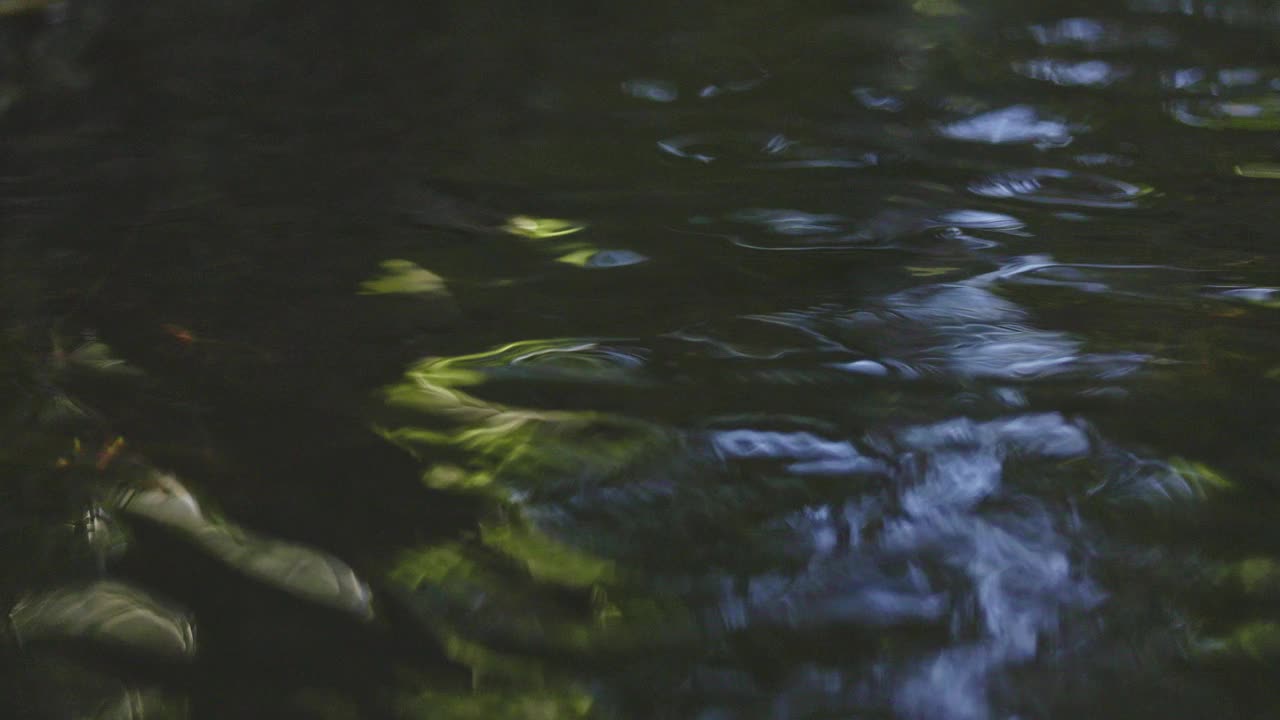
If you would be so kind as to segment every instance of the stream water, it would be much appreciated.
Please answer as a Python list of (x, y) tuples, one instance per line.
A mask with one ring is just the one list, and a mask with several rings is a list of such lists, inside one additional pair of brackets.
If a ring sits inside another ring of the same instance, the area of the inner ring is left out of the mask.
[(732, 2), (582, 3), (229, 0), (140, 3), (87, 0), (0, 16), (0, 61), (4, 439), (0, 446), (0, 600), (11, 610), (1, 649), (0, 714), (17, 718), (894, 718), (928, 720), (1272, 718), (1280, 711), (1280, 529), (1275, 463), (1280, 432), (1280, 254), (1274, 241), (1280, 174), (1280, 4), (1259, 0)]

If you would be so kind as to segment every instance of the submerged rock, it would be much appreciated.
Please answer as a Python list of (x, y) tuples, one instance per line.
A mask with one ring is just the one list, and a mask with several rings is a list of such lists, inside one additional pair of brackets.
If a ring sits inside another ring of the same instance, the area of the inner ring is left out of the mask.
[(147, 520), (177, 533), (211, 556), (248, 577), (313, 603), (335, 609), (363, 620), (373, 618), (372, 591), (345, 562), (319, 550), (302, 545), (259, 536), (228, 523), (207, 519), (194, 497), (172, 475), (151, 471), (147, 487), (126, 491), (120, 502), (121, 509), (126, 515)]
[(195, 629), (192, 620), (184, 611), (157, 599), (142, 590), (120, 582), (103, 580), (78, 589), (59, 589), (26, 597), (16, 603), (9, 613), (10, 629), (20, 648), (41, 642), (64, 641), (88, 642), (134, 653), (174, 660), (189, 660), (196, 655)]

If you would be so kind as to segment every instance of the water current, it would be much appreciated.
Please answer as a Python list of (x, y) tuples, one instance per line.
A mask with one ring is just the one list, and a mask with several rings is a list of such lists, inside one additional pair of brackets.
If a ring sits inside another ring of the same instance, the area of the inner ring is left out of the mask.
[(1273, 242), (1280, 177), (1280, 4), (1258, 0), (932, 0), (585, 3), (191, 0), (155, 2), (0, 3), (4, 306), (0, 597), (8, 611), (0, 702), (16, 718), (886, 718), (946, 720), (1273, 718), (1280, 710), (1280, 531), (1275, 462), (1280, 432), (1280, 256)]

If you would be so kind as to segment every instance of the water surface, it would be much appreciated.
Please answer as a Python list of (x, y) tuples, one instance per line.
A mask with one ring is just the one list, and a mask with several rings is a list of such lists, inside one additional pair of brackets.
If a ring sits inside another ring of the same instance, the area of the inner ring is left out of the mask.
[(0, 597), (11, 608), (3, 698), (20, 717), (619, 718), (1268, 718), (1280, 703), (1271, 686), (1280, 640), (1275, 409), (1280, 404), (1280, 276), (1270, 238), (1280, 164), (1280, 7), (1268, 2), (709, 2), (617, 7), (574, 2), (186, 2), (149, 6), (93, 1), (1, 20), (15, 50), (3, 60), (4, 130), (5, 428)]

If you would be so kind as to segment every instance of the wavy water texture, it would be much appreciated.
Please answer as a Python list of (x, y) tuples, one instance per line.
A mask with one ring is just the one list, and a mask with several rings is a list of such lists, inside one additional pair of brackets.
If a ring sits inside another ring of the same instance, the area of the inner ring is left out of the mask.
[[(667, 427), (607, 413), (510, 406), (484, 397), (524, 396), (515, 385), (645, 388), (677, 402), (687, 377), (681, 363), (755, 364), (723, 378), (749, 389), (788, 381), (768, 368), (806, 346), (827, 355), (879, 348), (874, 356), (831, 363), (813, 382), (834, 389), (846, 373), (894, 383), (930, 377), (955, 383), (1116, 382), (1141, 370), (1146, 359), (1138, 354), (1094, 353), (1066, 333), (1039, 329), (1028, 310), (997, 294), (998, 284), (1034, 263), (1022, 269), (892, 293), (855, 308), (831, 307), (748, 318), (781, 329), (775, 349), (741, 346), (733, 334), (676, 332), (663, 341), (572, 339), (522, 342), (477, 355), (424, 361), (388, 390), (388, 438), (424, 458), (450, 453), (455, 463), (427, 465), (423, 480), (434, 488), (495, 498), (505, 518), (482, 533), (479, 546), (423, 548), (407, 554), (396, 576), (436, 629), (503, 651), (627, 655), (658, 646), (683, 647), (693, 661), (706, 639), (727, 636), (801, 647), (813, 633), (849, 633), (852, 652), (828, 671), (830, 691), (775, 690), (777, 703), (798, 692), (812, 711), (882, 708), (912, 718), (984, 718), (993, 716), (998, 680), (1009, 669), (1036, 661), (1038, 647), (1064, 642), (1073, 620), (1102, 606), (1108, 594), (1091, 574), (1092, 545), (1085, 522), (1035, 480), (1081, 464), (1107, 476), (1113, 453), (1087, 422), (1056, 412), (1030, 412), (993, 401), (995, 416), (979, 420), (932, 410), (933, 419), (904, 423), (888, 418), (852, 434), (829, 424), (776, 414), (722, 418), (708, 426)], [(1115, 492), (1076, 483), (1076, 500), (1157, 492), (1158, 483)], [(885, 654), (863, 645), (873, 633), (902, 638), (903, 649)], [(573, 588), (594, 598), (586, 610), (570, 610), (556, 596)], [(893, 681), (868, 688), (860, 679), (874, 666)], [(741, 679), (729, 694), (767, 692), (753, 680)], [(502, 569), (510, 561), (526, 570), (523, 580)], [(686, 548), (678, 557), (653, 550), (673, 545)]]
[[(2, 292), (13, 320), (0, 335), (0, 476), (8, 632), (0, 634), (1, 698), (26, 698), (29, 677), (91, 698), (64, 713), (56, 703), (31, 717), (151, 716), (173, 717), (870, 719), (901, 720), (1187, 720), (1280, 717), (1273, 675), (1280, 648), (1275, 407), (1280, 406), (1280, 274), (1273, 244), (1280, 72), (1273, 48), (1280, 12), (1267, 0), (1128, 0), (1122, 3), (896, 0), (861, 3), (509, 3), (311, 3), (304, 14), (273, 0), (242, 3), (137, 4), (87, 54), (71, 50), (78, 21), (121, 3), (11, 3), (0, 54), (0, 119), (7, 120)], [(105, 670), (80, 681), (65, 648), (157, 660), (177, 678), (157, 692)], [(142, 484), (118, 486), (118, 423), (148, 458)]]

